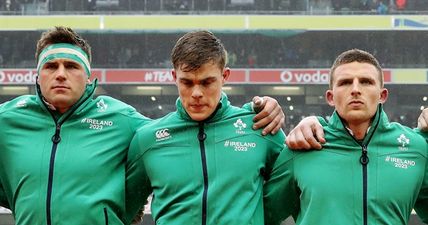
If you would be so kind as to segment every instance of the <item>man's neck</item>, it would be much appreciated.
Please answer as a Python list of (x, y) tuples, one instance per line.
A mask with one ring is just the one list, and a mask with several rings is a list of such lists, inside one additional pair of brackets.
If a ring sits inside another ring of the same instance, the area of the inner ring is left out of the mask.
[(58, 112), (59, 114), (63, 114), (71, 108), (69, 107), (61, 107), (55, 106), (47, 101), (44, 97), (42, 100), (43, 100), (50, 110)]
[(355, 138), (355, 139), (359, 140), (363, 140), (366, 134), (367, 134), (370, 127), (370, 121), (367, 122), (359, 123), (352, 124), (354, 123), (348, 123), (347, 126), (347, 130), (348, 128), (350, 132)]

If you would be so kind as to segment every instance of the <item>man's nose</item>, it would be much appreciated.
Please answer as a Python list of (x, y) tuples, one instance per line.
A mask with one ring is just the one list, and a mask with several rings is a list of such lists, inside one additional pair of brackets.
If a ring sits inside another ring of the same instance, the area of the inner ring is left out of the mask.
[(352, 94), (360, 94), (361, 92), (361, 87), (360, 83), (356, 80), (355, 79), (352, 85)]
[(54, 75), (55, 75), (55, 79), (57, 79), (64, 80), (66, 77), (66, 69), (64, 65), (59, 65)]
[(200, 98), (202, 95), (202, 91), (200, 87), (198, 86), (200, 85), (195, 85), (195, 86), (192, 91), (192, 97), (196, 98)]

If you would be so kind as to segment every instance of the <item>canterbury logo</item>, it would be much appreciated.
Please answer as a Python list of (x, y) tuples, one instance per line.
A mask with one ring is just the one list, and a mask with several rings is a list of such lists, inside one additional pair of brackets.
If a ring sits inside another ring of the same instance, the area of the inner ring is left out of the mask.
[(157, 130), (155, 134), (157, 139), (159, 140), (160, 139), (164, 139), (169, 137), (170, 136), (169, 131), (168, 129), (160, 129), (162, 130)]

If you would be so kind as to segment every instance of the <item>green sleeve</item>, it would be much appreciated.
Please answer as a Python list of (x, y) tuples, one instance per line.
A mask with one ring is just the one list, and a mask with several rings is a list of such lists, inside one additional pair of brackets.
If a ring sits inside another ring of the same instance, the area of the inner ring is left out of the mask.
[(417, 213), (417, 214), (421, 219), (424, 223), (428, 224), (428, 177), (426, 173), (424, 180), (423, 185), (423, 186), (420, 191), (418, 198), (415, 205), (415, 210)]
[[(286, 148), (285, 141), (285, 135), (281, 128), (275, 135), (271, 136), (272, 140), (272, 146), (267, 157), (266, 164), (266, 168), (265, 179), (268, 180), (272, 173), (273, 168), (276, 161), (280, 153)], [(271, 138), (268, 136), (264, 138)]]
[(147, 198), (152, 192), (151, 184), (148, 178), (144, 164), (143, 158), (143, 154), (146, 149), (144, 149), (140, 137), (139, 133), (137, 132), (130, 144), (126, 166), (126, 191), (125, 195), (126, 201), (126, 220), (130, 223), (138, 213), (141, 208), (147, 203)]
[(428, 144), (428, 131), (421, 131), (420, 129), (416, 128), (413, 129), (413, 130), (424, 138), (425, 138), (425, 139), (427, 142)]
[[(10, 209), (11, 209), (10, 205), (7, 199), (5, 190), (4, 189), (3, 185), (0, 181), (0, 206), (3, 207)], [(0, 103), (0, 113), (4, 112), (5, 109), (7, 109), (6, 105), (11, 101), (6, 101), (8, 102)], [(2, 119), (4, 119), (3, 116)], [(0, 123), (1, 125), (1, 121)]]
[(152, 121), (150, 118), (144, 116), (138, 112), (133, 108), (130, 108), (129, 112), (130, 122), (130, 126), (132, 131), (134, 132), (143, 126), (147, 124)]
[(275, 163), (270, 179), (264, 184), (264, 198), (265, 224), (270, 225), (280, 225), (282, 221), (290, 216), (297, 217), (299, 209), (299, 192), (294, 178), (293, 165), (294, 164), (293, 157), (294, 153), (288, 149), (284, 149), (280, 154)]
[[(428, 224), (428, 160), (425, 165), (425, 174), (423, 182), (414, 208), (418, 215), (424, 223)], [(422, 135), (427, 139), (428, 135)], [(428, 134), (425, 131), (424, 134)]]

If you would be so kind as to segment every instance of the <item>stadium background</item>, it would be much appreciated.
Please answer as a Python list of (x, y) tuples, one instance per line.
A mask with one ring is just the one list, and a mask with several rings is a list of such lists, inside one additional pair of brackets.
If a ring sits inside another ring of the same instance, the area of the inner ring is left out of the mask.
[[(228, 0), (0, 0), (0, 103), (19, 95), (33, 93), (36, 73), (34, 55), (36, 42), (42, 32), (56, 25), (71, 26), (88, 39), (93, 49), (93, 76), (99, 79), (100, 87), (96, 94), (106, 94), (122, 100), (132, 105), (143, 114), (152, 118), (158, 118), (173, 110), (177, 95), (170, 72), (169, 53), (177, 38), (187, 31), (197, 29), (210, 29), (222, 40), (229, 52), (229, 65), (232, 69), (232, 77), (223, 90), (230, 96), (232, 104), (239, 105), (248, 102), (255, 95), (270, 95), (278, 100), (287, 116), (287, 123), (283, 130), (287, 132), (305, 116), (314, 115), (329, 116), (333, 109), (325, 104), (324, 93), (327, 87), (328, 68), (337, 54), (351, 48), (360, 48), (371, 52), (378, 58), (385, 70), (385, 80), (391, 94), (385, 106), (391, 120), (415, 127), (418, 114), (427, 104), (428, 63), (426, 54), (428, 49), (428, 3), (424, 0)], [(0, 225), (10, 225), (14, 222), (8, 211), (0, 209)], [(421, 224), (413, 214), (410, 225)], [(148, 214), (143, 224), (153, 224)]]

